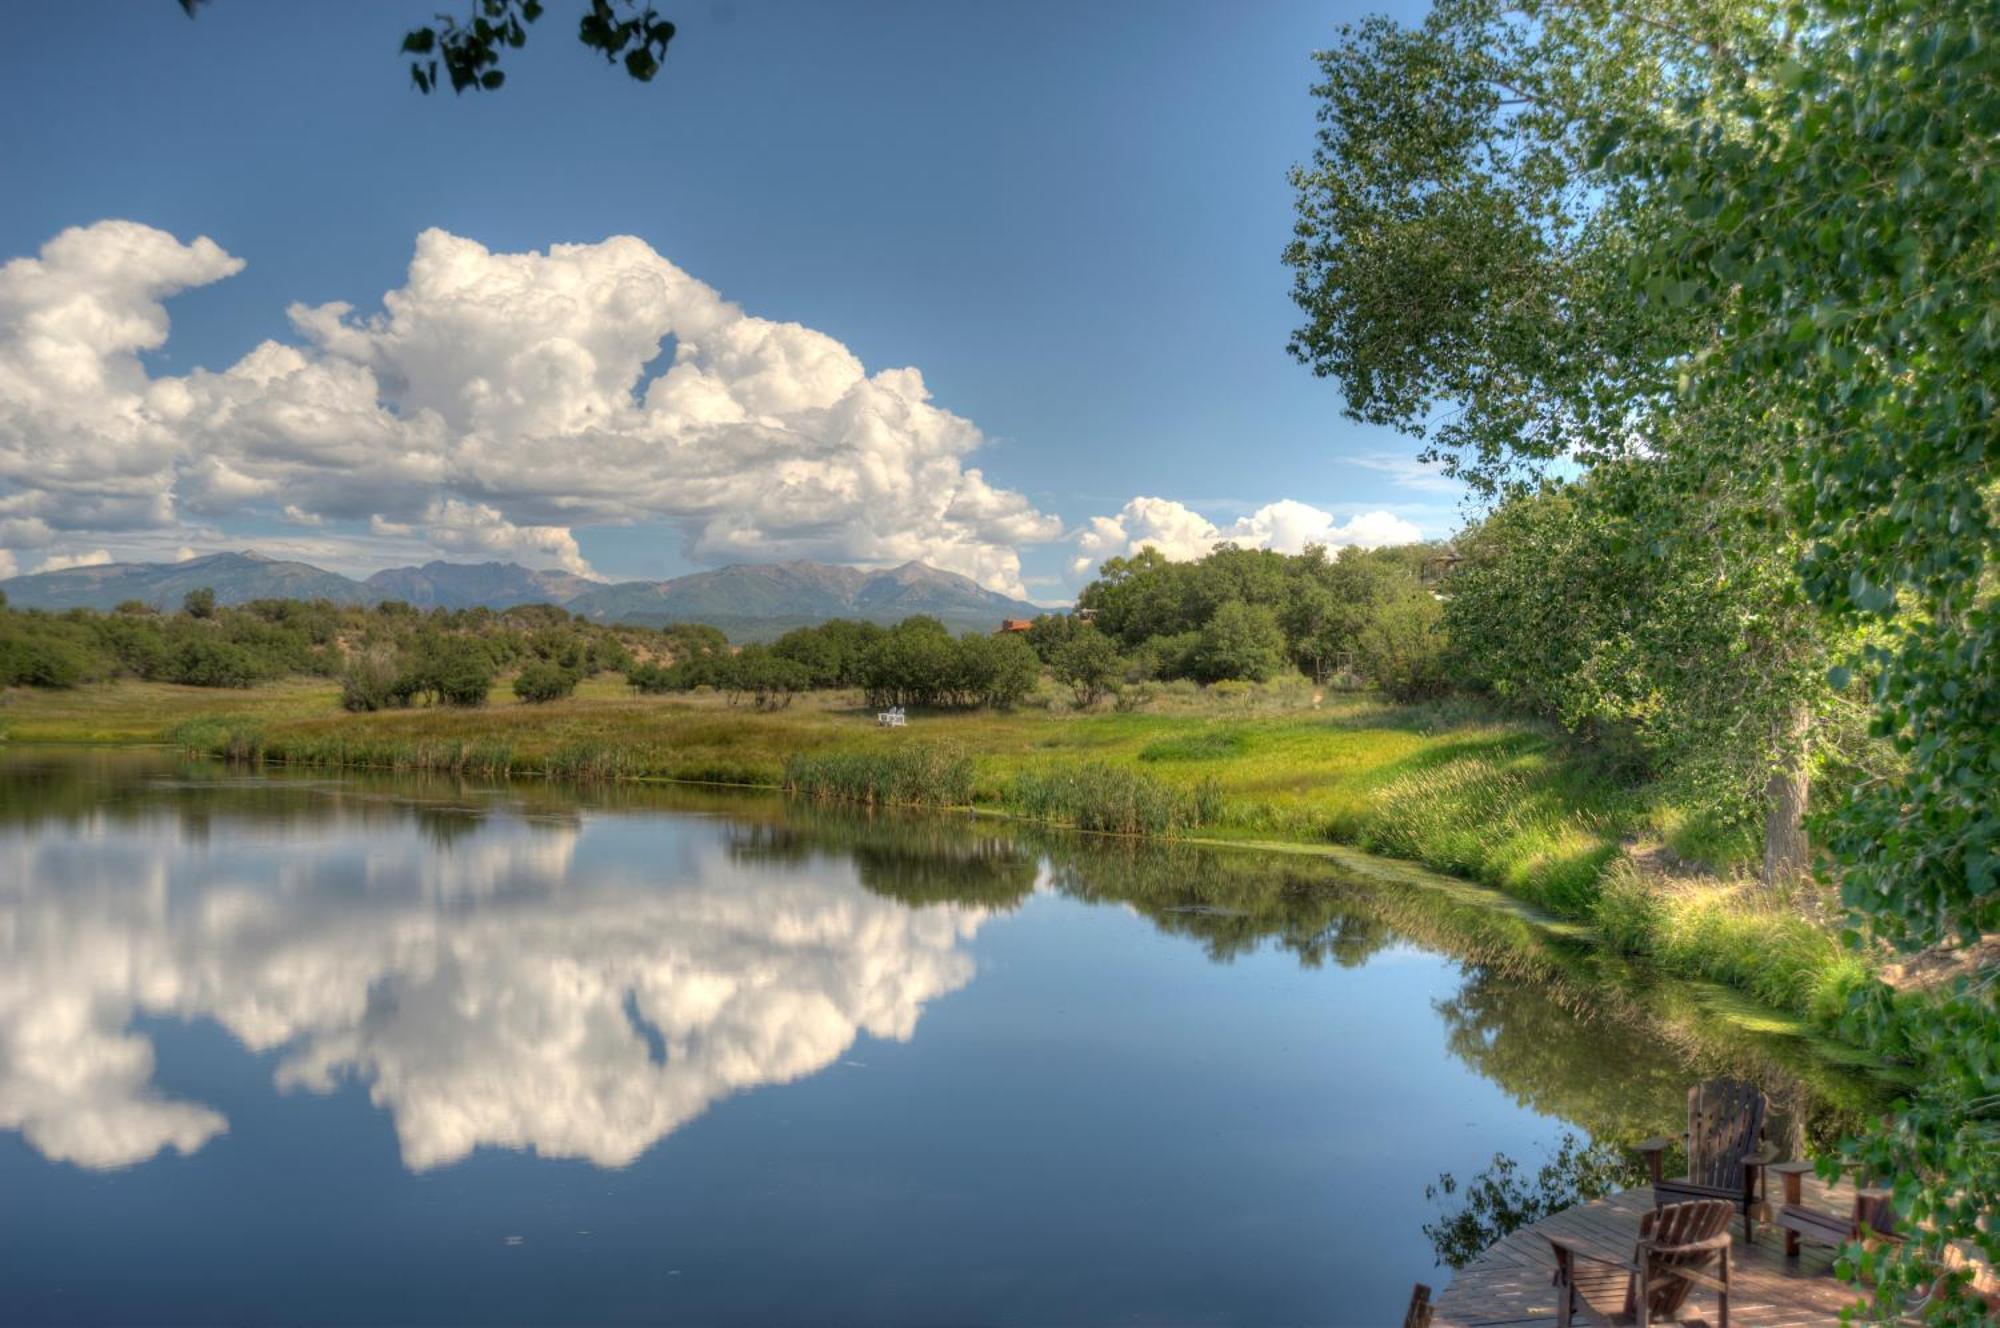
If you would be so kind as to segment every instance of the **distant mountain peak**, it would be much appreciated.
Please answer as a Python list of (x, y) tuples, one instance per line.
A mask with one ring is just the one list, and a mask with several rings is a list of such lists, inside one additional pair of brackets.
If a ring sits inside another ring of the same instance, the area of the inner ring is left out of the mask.
[(160, 608), (177, 608), (188, 591), (208, 586), (225, 605), (263, 598), (320, 598), (363, 605), (394, 598), (422, 607), (502, 609), (524, 603), (555, 603), (596, 621), (658, 626), (674, 622), (709, 622), (739, 640), (774, 636), (789, 628), (843, 616), (887, 623), (920, 613), (932, 616), (959, 630), (990, 630), (1005, 618), (1033, 617), (1041, 607), (981, 587), (963, 575), (913, 561), (882, 570), (804, 560), (724, 566), (662, 581), (598, 582), (558, 569), (532, 569), (510, 562), (455, 563), (436, 558), (422, 565), (382, 569), (361, 582), (308, 564), (247, 550), (211, 553), (178, 563), (113, 563), (24, 575), (0, 583), (18, 608), (110, 608), (133, 598)]

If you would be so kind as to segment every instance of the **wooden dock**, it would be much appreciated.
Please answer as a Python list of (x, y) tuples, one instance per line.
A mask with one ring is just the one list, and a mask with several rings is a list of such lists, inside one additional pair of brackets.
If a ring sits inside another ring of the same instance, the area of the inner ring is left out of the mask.
[[(1627, 1260), (1631, 1255), (1640, 1216), (1653, 1205), (1651, 1188), (1642, 1186), (1571, 1208), (1504, 1237), (1459, 1272), (1436, 1299), (1433, 1328), (1535, 1328), (1556, 1323), (1553, 1255), (1545, 1235), (1556, 1235), (1592, 1252)], [(1807, 1244), (1798, 1258), (1785, 1258), (1784, 1232), (1760, 1220), (1755, 1245), (1745, 1244), (1740, 1220), (1733, 1224), (1731, 1319), (1732, 1328), (1797, 1328), (1838, 1323), (1841, 1309), (1857, 1302), (1857, 1290), (1833, 1277), (1835, 1249)], [(1807, 1200), (1831, 1212), (1846, 1213), (1853, 1203), (1851, 1186), (1828, 1187), (1810, 1176), (1804, 1181)], [(1716, 1324), (1714, 1296), (1697, 1290), (1681, 1313), (1682, 1324)], [(1625, 1274), (1609, 1268), (1595, 1271), (1605, 1279), (1604, 1293), (1591, 1296), (1601, 1302), (1622, 1287)]]

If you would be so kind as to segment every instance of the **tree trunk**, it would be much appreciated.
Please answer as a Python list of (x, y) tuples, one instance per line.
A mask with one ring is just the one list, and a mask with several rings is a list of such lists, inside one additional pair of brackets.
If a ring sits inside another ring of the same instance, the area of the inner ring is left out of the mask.
[(1792, 708), (1780, 765), (1768, 779), (1763, 881), (1767, 888), (1790, 882), (1806, 874), (1809, 869), (1809, 846), (1804, 826), (1808, 800), (1808, 772), (1807, 761), (1811, 720), (1810, 706), (1798, 701)]

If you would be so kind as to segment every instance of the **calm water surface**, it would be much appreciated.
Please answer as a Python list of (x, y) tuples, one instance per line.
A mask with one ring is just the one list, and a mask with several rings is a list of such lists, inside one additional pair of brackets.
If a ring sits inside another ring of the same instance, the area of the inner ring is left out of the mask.
[(1413, 1280), (1435, 1281), (1425, 1183), (1478, 1170), (1497, 1151), (1537, 1160), (1566, 1129), (1630, 1139), (1671, 1126), (1690, 1078), (1720, 1069), (1760, 1076), (1802, 1122), (1830, 1110), (1824, 1078), (1801, 1047), (1735, 1032), (1696, 998), (1590, 968), (1458, 893), (1352, 878), (1309, 859), (1093, 844), (949, 820), (874, 820), (687, 793), (252, 775), (139, 754), (0, 753), (0, 1319), (7, 1322), (868, 1323), (1396, 1323)]

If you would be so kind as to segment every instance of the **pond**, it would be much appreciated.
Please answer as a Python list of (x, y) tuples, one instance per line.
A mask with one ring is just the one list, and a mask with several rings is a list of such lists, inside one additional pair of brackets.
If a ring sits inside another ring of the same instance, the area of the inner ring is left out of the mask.
[(1716, 1071), (1757, 1076), (1801, 1133), (1831, 1131), (1868, 1090), (1798, 1037), (1709, 991), (1649, 983), (1462, 887), (1300, 855), (1135, 846), (951, 817), (861, 817), (763, 798), (630, 786), (601, 789), (245, 771), (141, 753), (0, 751), (0, 1318), (8, 1322), (791, 1323), (1395, 1323), (1414, 1280), (1436, 1281), (1426, 1183), (1479, 1170), (1497, 1150), (1534, 1162), (1567, 1130), (1625, 1140), (1674, 1128), (1690, 1081)]

